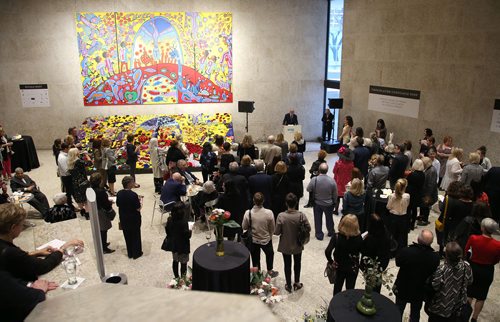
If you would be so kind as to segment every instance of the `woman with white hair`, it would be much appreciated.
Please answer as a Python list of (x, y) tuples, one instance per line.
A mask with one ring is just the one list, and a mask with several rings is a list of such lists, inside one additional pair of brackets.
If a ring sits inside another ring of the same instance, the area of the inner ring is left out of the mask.
[(77, 148), (71, 148), (68, 153), (68, 169), (71, 175), (75, 201), (77, 202), (81, 210), (81, 215), (89, 219), (89, 214), (86, 210), (86, 189), (90, 187), (90, 183), (87, 178), (84, 161), (80, 157), (80, 150)]
[(46, 222), (53, 223), (72, 219), (76, 218), (76, 214), (73, 208), (67, 205), (67, 198), (66, 194), (61, 192), (62, 193), (58, 193), (53, 197), (54, 205), (53, 207), (49, 209), (47, 215), (44, 219)]
[(482, 309), (488, 294), (489, 288), (494, 278), (494, 267), (500, 260), (500, 242), (493, 238), (491, 234), (498, 232), (499, 224), (490, 218), (484, 218), (481, 223), (481, 227), (482, 235), (471, 235), (469, 238), (465, 248), (465, 252), (472, 252), (469, 262), (471, 266), (473, 274), (473, 283), (469, 287), (467, 291), (467, 296), (471, 305), (475, 298), (474, 310), (471, 321), (474, 322), (476, 321)]
[(417, 218), (417, 208), (422, 206), (422, 194), (425, 181), (424, 165), (421, 159), (416, 159), (413, 163), (411, 170), (411, 172), (407, 177), (408, 185), (406, 191), (410, 196), (410, 202), (407, 214), (410, 221), (409, 227), (412, 231), (415, 227), (415, 223)]
[(477, 152), (473, 152), (469, 154), (469, 164), (464, 167), (460, 180), (463, 183), (470, 186), (472, 182), (477, 182), (477, 183), (481, 182), (482, 177), (484, 173), (484, 169), (480, 164), (480, 156)]
[(461, 160), (463, 156), (463, 149), (455, 147), (452, 147), (451, 154), (448, 159), (446, 163), (446, 168), (441, 184), (441, 189), (446, 190), (451, 182), (458, 181), (463, 170), (461, 166)]
[(149, 149), (151, 164), (153, 172), (153, 176), (155, 191), (155, 193), (160, 194), (163, 183), (163, 170), (166, 170), (166, 164), (165, 157), (167, 153), (167, 149), (161, 148), (158, 145), (158, 138), (152, 138), (149, 142)]

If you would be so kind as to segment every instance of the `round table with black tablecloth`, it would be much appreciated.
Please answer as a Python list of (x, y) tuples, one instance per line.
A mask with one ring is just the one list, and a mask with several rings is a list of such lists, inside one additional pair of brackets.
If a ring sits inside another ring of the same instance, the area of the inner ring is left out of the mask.
[(225, 255), (220, 257), (216, 256), (216, 242), (202, 245), (196, 249), (193, 255), (192, 289), (197, 290), (244, 294), (250, 294), (250, 254), (247, 248), (239, 243), (228, 241), (224, 241), (224, 247)]
[(377, 311), (375, 315), (371, 316), (366, 316), (358, 312), (356, 308), (356, 305), (366, 291), (358, 289), (352, 289), (341, 292), (335, 295), (330, 302), (328, 310), (328, 321), (345, 322), (343, 321), (356, 322), (372, 321), (395, 322), (402, 321), (401, 315), (395, 303), (386, 297), (375, 292), (372, 292), (372, 298), (375, 304)]
[(12, 171), (19, 167), (23, 169), (26, 172), (30, 171), (40, 166), (34, 142), (31, 136), (22, 136), (22, 138), (18, 140), (12, 140), (13, 144), (12, 149), (14, 151), (14, 155), (12, 157), (11, 165)]

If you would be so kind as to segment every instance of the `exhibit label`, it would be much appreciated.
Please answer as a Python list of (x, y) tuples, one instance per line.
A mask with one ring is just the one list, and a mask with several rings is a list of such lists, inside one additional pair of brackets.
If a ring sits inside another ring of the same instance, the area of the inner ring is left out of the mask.
[(420, 99), (420, 91), (404, 89), (376, 86), (369, 86), (369, 93), (368, 110), (370, 110), (415, 118), (418, 118)]

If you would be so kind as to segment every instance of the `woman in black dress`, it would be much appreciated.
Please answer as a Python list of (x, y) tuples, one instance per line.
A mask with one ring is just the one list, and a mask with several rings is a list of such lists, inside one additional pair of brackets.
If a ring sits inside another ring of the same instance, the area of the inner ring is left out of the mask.
[(177, 140), (173, 139), (175, 140), (172, 140), (166, 156), (166, 164), (168, 165), (169, 169), (176, 167), (178, 159), (179, 160), (184, 159), (186, 158), (184, 154), (180, 148), (179, 149), (179, 144)]
[(413, 162), (412, 168), (412, 172), (407, 177), (408, 184), (406, 192), (410, 194), (410, 202), (408, 208), (407, 215), (409, 216), (410, 224), (410, 229), (414, 230), (417, 217), (417, 208), (422, 206), (422, 196), (425, 179), (424, 166), (422, 160), (418, 159)]
[(241, 143), (238, 147), (237, 153), (238, 157), (243, 158), (243, 156), (248, 155), (253, 161), (256, 157), (255, 148), (255, 146), (253, 142), (252, 136), (246, 133)]
[(291, 192), (291, 187), (289, 179), (287, 173), (287, 167), (284, 161), (279, 161), (276, 165), (274, 169), (275, 172), (272, 176), (272, 208), (275, 219), (277, 218), (278, 214), (287, 210), (287, 207), (285, 201), (286, 195)]
[(141, 201), (138, 195), (131, 189), (135, 187), (135, 182), (132, 176), (125, 176), (122, 180), (122, 184), (124, 189), (119, 191), (117, 195), (116, 203), (119, 209), (119, 218), (126, 244), (128, 257), (130, 258), (137, 259), (143, 255), (142, 249), (141, 232), (141, 215), (140, 211), (142, 207)]
[(287, 171), (287, 175), (289, 180), (290, 188), (290, 192), (294, 194), (297, 198), (297, 202), (295, 206), (297, 211), (300, 200), (303, 196), (304, 187), (303, 186), (303, 182), (305, 178), (305, 168), (300, 164), (296, 155), (289, 155), (289, 163)]
[(80, 157), (80, 150), (77, 148), (71, 148), (68, 153), (68, 168), (71, 175), (72, 180), (72, 184), (74, 192), (73, 196), (75, 200), (78, 204), (80, 208), (81, 215), (89, 219), (89, 214), (86, 210), (86, 189), (90, 187), (90, 184), (87, 178), (84, 161)]
[[(382, 219), (376, 213), (369, 216), (368, 225), (368, 233), (363, 240), (361, 251), (362, 257), (368, 257), (379, 262), (381, 268), (384, 270), (388, 267), (391, 255), (390, 251), (391, 241), (389, 233)], [(382, 284), (374, 287), (374, 291), (380, 293)], [(361, 269), (368, 269), (363, 265), (361, 265)], [(363, 264), (363, 259), (360, 263)]]
[(228, 142), (224, 142), (222, 146), (223, 148), (223, 153), (219, 155), (220, 159), (219, 170), (221, 176), (229, 171), (229, 165), (230, 163), (236, 161), (232, 153), (231, 155), (231, 144)]
[(100, 173), (93, 173), (90, 177), (90, 183), (92, 188), (96, 194), (96, 199), (98, 214), (100, 232), (102, 244), (103, 252), (105, 254), (113, 253), (115, 250), (108, 248), (109, 244), (107, 241), (107, 234), (108, 230), (112, 228), (112, 220), (116, 214), (112, 208), (112, 203), (109, 199), (108, 195), (104, 189), (99, 186), (102, 181), (102, 177)]
[(189, 260), (190, 246), (190, 240), (192, 233), (189, 227), (185, 214), (185, 206), (183, 202), (177, 202), (173, 207), (171, 214), (166, 224), (165, 229), (168, 247), (173, 255), (172, 267), (175, 279), (179, 277), (179, 263), (181, 264), (180, 271), (180, 276), (185, 276), (187, 272), (187, 264)]
[(325, 251), (325, 255), (329, 263), (337, 266), (337, 270), (333, 293), (334, 295), (341, 292), (345, 281), (346, 289), (353, 289), (356, 281), (359, 269), (359, 256), (362, 246), (363, 241), (360, 232), (357, 217), (349, 214), (341, 218), (338, 229), (338, 233), (333, 236), (332, 237)]

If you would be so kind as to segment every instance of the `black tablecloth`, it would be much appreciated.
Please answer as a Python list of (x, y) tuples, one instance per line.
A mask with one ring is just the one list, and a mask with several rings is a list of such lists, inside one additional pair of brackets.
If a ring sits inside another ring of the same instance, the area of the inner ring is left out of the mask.
[(328, 321), (345, 322), (343, 321), (355, 322), (370, 321), (397, 322), (402, 320), (401, 314), (394, 302), (376, 292), (372, 292), (372, 298), (375, 304), (377, 311), (375, 315), (371, 316), (366, 316), (358, 312), (356, 308), (356, 304), (360, 300), (364, 293), (365, 290), (353, 289), (341, 292), (334, 296), (330, 302), (328, 312)]
[(18, 167), (22, 168), (26, 172), (30, 171), (40, 166), (35, 146), (33, 140), (31, 136), (22, 136), (22, 139), (18, 140), (12, 140), (13, 144), (12, 149), (15, 153), (12, 157), (11, 166), (13, 171)]
[(221, 257), (216, 256), (216, 242), (211, 242), (210, 247), (205, 244), (197, 248), (193, 255), (192, 289), (197, 290), (221, 292), (232, 293), (249, 294), (250, 290), (250, 255), (248, 249), (241, 244), (229, 241), (224, 241), (224, 245), (225, 255)]

